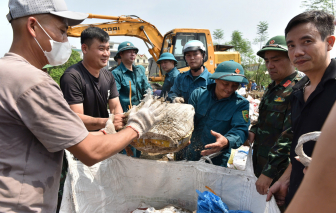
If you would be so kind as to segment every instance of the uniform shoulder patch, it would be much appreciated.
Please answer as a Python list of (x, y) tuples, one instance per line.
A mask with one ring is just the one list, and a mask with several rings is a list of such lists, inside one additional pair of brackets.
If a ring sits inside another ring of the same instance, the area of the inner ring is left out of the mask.
[(276, 96), (274, 100), (276, 102), (283, 102), (286, 100), (284, 98)]
[(249, 114), (248, 110), (243, 110), (242, 113), (242, 115), (245, 121), (248, 122), (249, 120)]

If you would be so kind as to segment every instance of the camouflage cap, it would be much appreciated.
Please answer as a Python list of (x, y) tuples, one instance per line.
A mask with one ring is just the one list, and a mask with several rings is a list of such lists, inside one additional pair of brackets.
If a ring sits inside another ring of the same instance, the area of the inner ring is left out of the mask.
[(286, 43), (285, 36), (279, 35), (274, 37), (273, 37), (267, 41), (266, 45), (262, 47), (262, 49), (257, 52), (257, 55), (263, 58), (264, 58), (265, 52), (268, 51), (281, 51), (288, 52), (287, 44)]

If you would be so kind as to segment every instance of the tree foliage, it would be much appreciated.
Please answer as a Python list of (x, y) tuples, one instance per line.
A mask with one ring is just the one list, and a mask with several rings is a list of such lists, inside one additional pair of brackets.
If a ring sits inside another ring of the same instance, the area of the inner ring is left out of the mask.
[(76, 51), (72, 50), (72, 53), (68, 61), (64, 64), (59, 66), (55, 66), (50, 68), (47, 68), (47, 71), (52, 78), (60, 85), (60, 79), (66, 69), (72, 65), (77, 63), (83, 59), (80, 58), (80, 54)]
[(220, 29), (215, 29), (213, 33), (213, 36), (216, 41), (217, 39), (217, 44), (221, 44), (221, 40), (225, 39), (224, 38), (224, 30)]
[[(257, 57), (256, 60), (256, 64), (257, 68), (255, 72), (255, 80), (258, 85), (268, 86), (267, 85), (271, 80), (268, 74), (266, 74), (267, 69), (265, 65), (264, 61), (261, 57)], [(254, 44), (259, 44), (259, 48), (261, 49), (265, 44), (268, 39), (268, 25), (267, 21), (260, 21), (258, 25), (257, 26), (257, 36), (254, 40)]]
[(335, 15), (335, 0), (303, 0), (301, 4), (301, 7), (305, 8), (306, 11), (313, 10), (323, 10), (334, 15)]
[(261, 49), (263, 45), (264, 45), (268, 38), (268, 25), (267, 21), (260, 21), (258, 25), (257, 26), (257, 36), (254, 40), (254, 44), (259, 44), (259, 48)]
[[(271, 81), (270, 76), (266, 73), (267, 69), (265, 65), (264, 60), (258, 56), (254, 53), (252, 48), (251, 43), (248, 39), (243, 38), (243, 33), (237, 30), (232, 31), (231, 40), (225, 44), (234, 46), (234, 50), (240, 52), (242, 61), (241, 63), (245, 71), (246, 77), (250, 80), (256, 80), (257, 85), (261, 85), (266, 87)], [(253, 41), (257, 41), (256, 45), (259, 44), (262, 46), (260, 48), (265, 44), (268, 38), (268, 23), (261, 21), (257, 26), (257, 38)]]
[(234, 50), (240, 52), (242, 61), (242, 65), (243, 67), (249, 64), (249, 55), (253, 54), (253, 51), (251, 46), (251, 42), (247, 39), (243, 38), (243, 36), (242, 32), (236, 30), (232, 32), (231, 39), (232, 40), (225, 44), (234, 46)]

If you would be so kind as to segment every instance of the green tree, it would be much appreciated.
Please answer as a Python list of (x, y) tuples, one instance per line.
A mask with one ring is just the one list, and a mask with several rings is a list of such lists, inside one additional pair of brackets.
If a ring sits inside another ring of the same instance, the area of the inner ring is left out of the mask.
[(70, 57), (68, 61), (64, 64), (59, 66), (55, 66), (50, 68), (47, 68), (47, 71), (52, 78), (60, 85), (60, 79), (66, 69), (72, 65), (77, 63), (77, 62), (81, 61), (80, 54), (76, 51), (72, 50), (71, 56)]
[(313, 10), (323, 10), (334, 15), (335, 15), (335, 1), (333, 0), (303, 0), (300, 7), (305, 8), (306, 11)]
[[(261, 57), (257, 57), (257, 68), (255, 78), (257, 85), (263, 85), (269, 82), (270, 79), (268, 75), (266, 74), (265, 73), (267, 70), (266, 65), (265, 67), (264, 61)], [(265, 44), (268, 38), (268, 25), (267, 21), (260, 21), (258, 25), (257, 26), (257, 36), (254, 40), (254, 44), (259, 44), (259, 49), (261, 49)]]
[(244, 67), (251, 63), (250, 62), (249, 55), (251, 55), (253, 53), (251, 45), (251, 43), (248, 39), (244, 39), (243, 36), (243, 35), (240, 31), (236, 30), (234, 32), (233, 30), (231, 37), (231, 41), (225, 44), (234, 46), (233, 50), (240, 52), (242, 61), (241, 65)]
[(221, 44), (221, 40), (225, 39), (224, 38), (224, 30), (220, 29), (215, 29), (213, 33), (213, 36), (215, 40), (217, 40), (216, 44), (217, 42), (217, 44)]
[(258, 25), (257, 26), (257, 36), (254, 40), (254, 44), (259, 44), (259, 48), (261, 49), (264, 45), (268, 38), (268, 25), (267, 21), (260, 21)]

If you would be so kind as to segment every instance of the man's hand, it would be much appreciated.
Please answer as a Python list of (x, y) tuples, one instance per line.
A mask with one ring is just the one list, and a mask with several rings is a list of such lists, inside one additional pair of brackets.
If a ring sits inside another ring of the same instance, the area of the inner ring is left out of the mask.
[(288, 192), (288, 189), (289, 185), (290, 184), (278, 181), (276, 182), (275, 182), (269, 190), (267, 196), (266, 201), (269, 201), (274, 194), (276, 201), (276, 202), (278, 206), (281, 206), (285, 204), (285, 198)]
[(243, 145), (246, 146), (250, 146), (253, 142), (255, 137), (255, 133), (249, 131), (248, 137), (246, 141), (245, 141)]
[(184, 103), (184, 98), (182, 97), (176, 97), (173, 101), (173, 103)]
[(273, 180), (273, 179), (268, 177), (263, 174), (261, 174), (258, 179), (256, 183), (256, 188), (259, 194), (263, 195), (267, 194), (267, 192)]
[(221, 151), (221, 150), (229, 145), (229, 143), (228, 139), (219, 133), (215, 132), (216, 131), (211, 130), (211, 134), (216, 137), (216, 142), (214, 143), (209, 144), (204, 147), (208, 150), (205, 150), (201, 151), (201, 155), (205, 156)]
[(163, 110), (166, 104), (165, 103), (161, 103), (161, 101), (150, 99), (143, 105), (141, 109), (137, 111), (137, 107), (133, 107), (130, 111), (130, 113), (128, 117), (128, 121), (126, 125), (126, 127), (130, 127), (138, 133), (138, 138), (139, 138), (149, 130), (151, 129), (154, 124), (162, 120), (166, 114)]
[(124, 121), (125, 115), (120, 113), (121, 114), (115, 114), (114, 117), (113, 123), (115, 127), (115, 128), (117, 131), (121, 129), (125, 126), (126, 123)]

